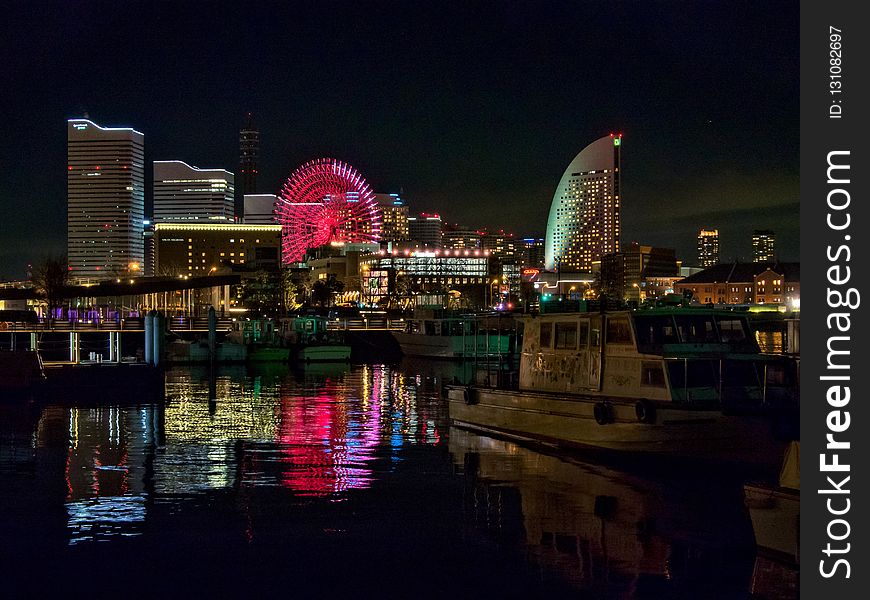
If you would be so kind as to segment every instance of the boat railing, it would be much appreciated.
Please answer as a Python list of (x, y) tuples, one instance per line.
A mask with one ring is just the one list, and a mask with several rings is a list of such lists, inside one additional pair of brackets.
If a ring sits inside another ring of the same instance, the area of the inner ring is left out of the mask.
[(789, 361), (755, 360), (751, 357), (714, 358), (696, 357), (668, 357), (664, 359), (671, 386), (671, 393), (673, 401), (697, 404), (717, 403), (735, 408), (784, 408), (797, 402), (797, 373)]

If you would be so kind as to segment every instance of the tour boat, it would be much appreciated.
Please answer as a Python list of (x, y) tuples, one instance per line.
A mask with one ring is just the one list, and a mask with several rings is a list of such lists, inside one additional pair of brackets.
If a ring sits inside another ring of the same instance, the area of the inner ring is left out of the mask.
[(770, 413), (796, 412), (797, 392), (793, 358), (761, 354), (743, 313), (703, 308), (658, 308), (639, 311), (552, 313), (522, 318), (524, 327), (518, 389), (500, 389), (484, 386), (445, 386), (451, 419), (458, 425), (515, 438), (560, 446), (696, 457), (715, 457), (767, 463), (778, 462), (785, 444), (774, 436)]
[(345, 341), (344, 331), (329, 329), (329, 320), (321, 316), (301, 316), (294, 319), (291, 324), (288, 337), (291, 350), (291, 356), (301, 362), (349, 362), (351, 355), (351, 347)]
[(497, 359), (508, 359), (515, 356), (517, 349), (516, 324), (511, 316), (495, 316), (468, 314), (453, 314), (446, 311), (418, 311), (414, 318), (406, 319), (406, 330), (391, 332), (397, 342), (406, 356), (461, 360), (466, 359), (490, 360)]

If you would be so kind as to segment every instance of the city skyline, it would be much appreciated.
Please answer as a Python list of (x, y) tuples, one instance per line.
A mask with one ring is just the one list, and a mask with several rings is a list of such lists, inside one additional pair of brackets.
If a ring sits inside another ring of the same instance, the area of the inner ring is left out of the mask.
[[(329, 7), (295, 10), (241, 13), (237, 47), (222, 43), (206, 52), (197, 49), (198, 33), (184, 37), (174, 30), (193, 18), (193, 9), (179, 9), (168, 22), (165, 7), (113, 12), (73, 22), (65, 10), (21, 17), (43, 33), (41, 54), (32, 52), (32, 41), (10, 31), (9, 63), (3, 67), (30, 95), (10, 108), (16, 122), (6, 121), (3, 128), (28, 124), (26, 137), (5, 133), (0, 162), (8, 175), (0, 190), (11, 215), (1, 235), (0, 277), (21, 277), (26, 263), (66, 248), (62, 211), (65, 204), (63, 121), (86, 114), (103, 125), (132, 127), (146, 134), (146, 183), (154, 160), (181, 159), (238, 172), (239, 130), (250, 111), (260, 132), (258, 192), (273, 194), (295, 167), (319, 155), (332, 155), (356, 165), (378, 192), (402, 192), (414, 212), (438, 212), (451, 222), (513, 231), (519, 236), (542, 236), (550, 203), (565, 163), (591, 141), (616, 130), (624, 133), (630, 150), (623, 157), (622, 241), (676, 248), (679, 259), (691, 259), (698, 228), (714, 224), (722, 234), (721, 260), (751, 259), (750, 234), (755, 229), (776, 229), (778, 252), (785, 260), (797, 258), (797, 32), (797, 9), (787, 4), (691, 7), (666, 3), (632, 8), (598, 5), (548, 7), (546, 13), (508, 5), (446, 6), (441, 12), (418, 7), (371, 10), (344, 6), (335, 19)], [(99, 62), (100, 51), (124, 38), (140, 21), (154, 27), (140, 46), (120, 45), (110, 65)], [(283, 49), (269, 34), (297, 17), (305, 24)], [(336, 34), (346, 30), (389, 43), (366, 43)], [(213, 16), (197, 14), (219, 31), (228, 26)], [(43, 249), (22, 243), (38, 231)], [(104, 66), (70, 72), (68, 64)], [(597, 61), (611, 66), (604, 69), (583, 69)], [(229, 83), (219, 76), (244, 70)], [(165, 49), (157, 43), (163, 36), (174, 40)], [(203, 67), (189, 80), (191, 64)], [(584, 33), (565, 40), (566, 31)], [(31, 55), (41, 56), (40, 70)]]

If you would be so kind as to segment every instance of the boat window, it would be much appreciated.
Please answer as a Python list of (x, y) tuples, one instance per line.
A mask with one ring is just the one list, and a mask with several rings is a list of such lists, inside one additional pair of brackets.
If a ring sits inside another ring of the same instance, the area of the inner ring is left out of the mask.
[(668, 362), (668, 371), (673, 395), (675, 400), (684, 401), (714, 401), (718, 399), (719, 375), (719, 360), (679, 360)]
[(721, 341), (725, 343), (741, 342), (746, 340), (746, 333), (743, 320), (739, 318), (723, 316), (716, 319), (719, 329), (721, 337)]
[(677, 332), (673, 320), (670, 316), (644, 316), (635, 318), (636, 332), (639, 348), (648, 347), (658, 347), (664, 344), (670, 344), (678, 342)]
[(769, 363), (766, 367), (766, 381), (768, 386), (783, 386), (788, 385), (791, 381), (789, 371), (784, 363)]
[(576, 322), (557, 322), (555, 325), (555, 349), (565, 349), (576, 350), (577, 346), (577, 334), (578, 328)]
[(443, 323), (442, 324), (442, 335), (461, 336), (463, 335), (463, 321), (448, 321)]
[(641, 381), (641, 385), (655, 387), (665, 387), (665, 382), (664, 373), (661, 365), (659, 362), (649, 361), (642, 362)]
[(428, 336), (432, 336), (436, 335), (435, 330), (435, 322), (431, 321), (424, 321), (424, 333)]
[(629, 323), (627, 318), (612, 318), (607, 320), (607, 333), (606, 342), (609, 344), (631, 344), (631, 337)]
[(552, 344), (552, 323), (541, 323), (540, 328), (540, 342), (541, 348), (551, 348)]
[(756, 387), (761, 385), (759, 374), (756, 369), (754, 362), (750, 361), (729, 360), (725, 362), (723, 370), (723, 384), (727, 387)]
[(680, 315), (675, 317), (681, 341), (685, 343), (714, 343), (718, 341), (712, 317), (708, 315)]
[(582, 349), (588, 347), (589, 329), (589, 321), (581, 321), (579, 324), (579, 347)]

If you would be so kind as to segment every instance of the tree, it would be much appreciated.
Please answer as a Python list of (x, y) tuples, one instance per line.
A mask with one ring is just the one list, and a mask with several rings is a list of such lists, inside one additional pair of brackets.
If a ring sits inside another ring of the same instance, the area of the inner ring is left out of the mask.
[(47, 304), (49, 313), (61, 304), (63, 289), (69, 284), (69, 270), (66, 256), (61, 254), (46, 257), (34, 266), (31, 279), (38, 296), (42, 300)]
[(303, 295), (305, 291), (303, 287), (296, 284), (292, 278), (293, 274), (291, 269), (285, 267), (282, 269), (279, 281), (280, 291), (283, 305), (286, 310), (294, 311), (300, 308), (302, 304), (299, 295)]
[(316, 280), (312, 287), (311, 294), (312, 304), (325, 308), (331, 306), (335, 294), (341, 293), (344, 288), (344, 283), (336, 279), (335, 274), (329, 274), (326, 278)]
[(239, 297), (245, 307), (258, 315), (277, 317), (279, 300), (281, 295), (280, 285), (271, 274), (264, 270), (258, 270), (249, 278), (244, 279), (240, 286)]

